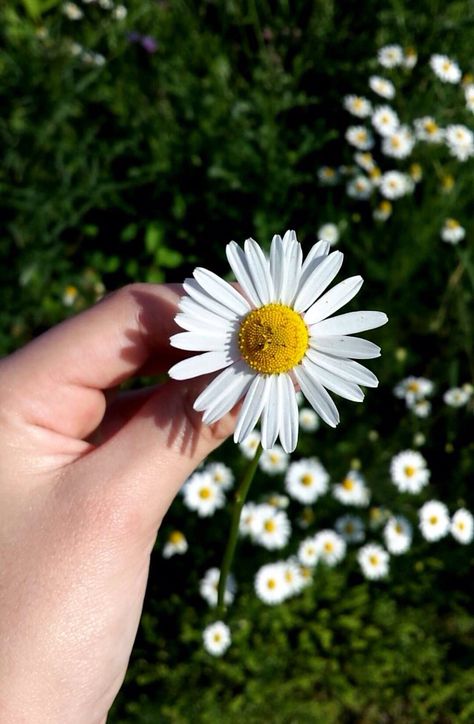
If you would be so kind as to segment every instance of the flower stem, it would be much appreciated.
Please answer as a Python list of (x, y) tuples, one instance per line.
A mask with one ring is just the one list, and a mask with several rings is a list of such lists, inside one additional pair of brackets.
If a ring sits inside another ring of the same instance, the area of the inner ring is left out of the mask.
[(226, 584), (238, 540), (239, 525), (242, 508), (244, 504), (260, 458), (263, 449), (260, 442), (257, 448), (254, 456), (247, 468), (240, 484), (235, 492), (232, 513), (230, 533), (222, 561), (218, 586), (218, 597), (217, 604), (219, 613), (223, 615), (225, 611), (225, 594)]

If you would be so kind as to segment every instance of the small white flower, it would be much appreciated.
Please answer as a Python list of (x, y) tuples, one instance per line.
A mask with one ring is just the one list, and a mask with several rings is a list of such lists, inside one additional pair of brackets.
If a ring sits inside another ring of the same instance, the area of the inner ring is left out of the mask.
[(385, 199), (380, 202), (376, 208), (373, 213), (373, 218), (378, 221), (384, 222), (391, 216), (393, 209), (392, 204), (387, 200)]
[(376, 165), (373, 157), (370, 152), (356, 152), (354, 155), (354, 159), (357, 164), (364, 170), (369, 173), (374, 169)]
[(474, 112), (474, 84), (470, 83), (464, 87), (465, 98), (466, 102), (466, 106), (469, 111)]
[(417, 400), (411, 403), (407, 403), (407, 407), (419, 418), (425, 418), (429, 416), (431, 412), (432, 406), (430, 401), (423, 399)]
[(66, 17), (70, 20), (75, 21), (82, 19), (84, 15), (83, 11), (73, 2), (66, 2), (62, 7), (62, 11)]
[(188, 549), (188, 544), (184, 535), (184, 534), (179, 531), (175, 530), (169, 536), (163, 548), (162, 554), (164, 558), (169, 558), (176, 554), (184, 554)]
[(399, 128), (400, 122), (397, 113), (388, 105), (377, 106), (374, 112), (371, 119), (372, 124), (377, 132), (383, 136), (389, 136), (395, 132)]
[(348, 112), (357, 117), (361, 118), (365, 118), (371, 115), (372, 109), (371, 103), (365, 98), (360, 96), (354, 95), (348, 95), (344, 97), (343, 102), (344, 107)]
[(336, 245), (339, 240), (339, 230), (336, 224), (331, 223), (327, 223), (320, 227), (317, 233), (318, 238), (328, 242), (332, 246)]
[(378, 60), (381, 65), (386, 68), (393, 68), (402, 65), (404, 61), (404, 54), (401, 46), (397, 44), (389, 44), (379, 49), (378, 54)]
[(357, 507), (365, 507), (369, 504), (370, 498), (370, 492), (365, 483), (363, 476), (357, 470), (350, 470), (340, 484), (336, 484), (333, 488), (333, 496), (340, 502), (345, 505), (351, 505)]
[(426, 461), (418, 451), (406, 450), (399, 453), (392, 458), (390, 465), (390, 472), (392, 481), (399, 491), (413, 494), (417, 494), (428, 484), (430, 476), (430, 472), (427, 467)]
[(265, 502), (275, 508), (280, 510), (284, 510), (288, 508), (290, 501), (289, 497), (285, 495), (282, 495), (278, 493), (270, 493), (266, 498)]
[(369, 178), (361, 174), (347, 182), (346, 191), (349, 197), (361, 200), (369, 199), (373, 189), (373, 185)]
[(453, 537), (461, 544), (468, 544), (472, 542), (474, 535), (474, 520), (472, 514), (467, 509), (461, 508), (454, 513), (451, 523), (450, 530)]
[(395, 94), (395, 87), (392, 82), (386, 79), (376, 75), (374, 75), (369, 78), (369, 85), (372, 91), (384, 98), (389, 100), (394, 98)]
[(434, 387), (433, 382), (427, 378), (421, 377), (409, 376), (398, 383), (394, 389), (394, 395), (400, 399), (404, 399), (409, 404), (416, 401), (421, 400), (433, 393)]
[(275, 509), (274, 505), (262, 504), (257, 507), (251, 523), (251, 534), (254, 541), (269, 550), (281, 549), (286, 546), (291, 534), (291, 526), (287, 515), (284, 511)]
[(117, 5), (114, 9), (113, 7), (112, 16), (113, 18), (119, 21), (124, 20), (127, 16), (128, 12), (126, 7), (123, 5)]
[(446, 536), (450, 528), (450, 520), (448, 510), (445, 504), (439, 501), (432, 500), (425, 503), (419, 511), (419, 526), (422, 534), (425, 539), (430, 542), (437, 541)]
[(64, 290), (62, 297), (62, 301), (65, 307), (70, 307), (74, 305), (79, 295), (78, 289), (72, 285), (68, 285)]
[(446, 127), (445, 135), (446, 143), (450, 152), (454, 157), (463, 162), (474, 155), (474, 133), (468, 128), (461, 124), (453, 124)]
[(462, 74), (458, 64), (447, 56), (442, 54), (433, 54), (430, 59), (430, 66), (439, 79), (447, 83), (458, 83), (461, 79)]
[(344, 557), (346, 552), (346, 543), (342, 536), (331, 530), (323, 530), (314, 535), (314, 542), (316, 547), (318, 560), (323, 562), (330, 567), (337, 565)]
[(301, 567), (296, 559), (291, 558), (283, 562), (283, 575), (288, 588), (288, 596), (296, 595), (305, 587), (306, 581), (302, 573)]
[(285, 566), (283, 562), (276, 562), (278, 563), (267, 564), (261, 567), (257, 573), (255, 579), (255, 590), (257, 595), (260, 600), (269, 605), (275, 605), (284, 601), (289, 596), (289, 587), (285, 575)]
[(222, 462), (211, 462), (205, 468), (205, 472), (209, 474), (214, 482), (223, 490), (226, 491), (230, 489), (234, 482), (234, 476), (232, 470)]
[(329, 476), (327, 472), (320, 462), (316, 458), (304, 459), (291, 463), (287, 471), (285, 479), (285, 488), (289, 495), (303, 504), (312, 504), (322, 495), (326, 493), (328, 488)]
[(239, 524), (239, 531), (242, 536), (251, 535), (256, 525), (256, 521), (257, 515), (258, 505), (252, 502), (246, 502), (242, 508)]
[(383, 174), (379, 185), (380, 192), (384, 197), (391, 200), (399, 198), (413, 191), (413, 182), (407, 174), (393, 170)]
[(259, 431), (254, 430), (241, 442), (239, 444), (239, 448), (246, 459), (253, 459), (255, 455), (257, 448), (261, 441), (261, 436)]
[(300, 428), (305, 432), (313, 432), (317, 430), (320, 426), (319, 419), (318, 415), (310, 408), (302, 408), (299, 412), (299, 420)]
[(466, 233), (465, 230), (457, 220), (453, 218), (447, 218), (445, 221), (440, 233), (442, 241), (455, 245), (464, 238)]
[(448, 405), (455, 408), (463, 406), (469, 401), (471, 395), (468, 390), (463, 389), (465, 388), (454, 387), (447, 390), (443, 395), (443, 401)]
[(418, 58), (417, 51), (413, 48), (406, 48), (404, 56), (403, 65), (405, 68), (410, 69), (414, 68), (417, 62)]
[(279, 445), (275, 445), (270, 449), (264, 450), (261, 456), (259, 463), (260, 468), (269, 475), (275, 475), (286, 471), (289, 460), (289, 456)]
[(443, 129), (439, 127), (434, 118), (430, 116), (424, 116), (414, 120), (415, 134), (417, 139), (432, 143), (440, 143), (444, 137), (444, 133)]
[(386, 156), (401, 159), (408, 157), (411, 153), (415, 144), (415, 140), (410, 130), (407, 126), (401, 126), (400, 128), (383, 138), (381, 150)]
[(361, 518), (353, 515), (346, 515), (338, 518), (335, 523), (335, 529), (343, 538), (348, 543), (358, 543), (363, 541), (365, 537), (365, 527)]
[(223, 621), (216, 621), (216, 622), (206, 627), (203, 632), (203, 641), (206, 651), (213, 656), (222, 656), (229, 647), (231, 643), (231, 635), (229, 627)]
[(338, 182), (339, 178), (339, 174), (337, 170), (332, 167), (328, 166), (324, 166), (319, 168), (317, 173), (319, 182), (325, 186), (333, 186)]
[(305, 539), (301, 542), (299, 547), (297, 556), (302, 565), (309, 567), (313, 567), (317, 564), (318, 560), (318, 550), (315, 542), (314, 535)]
[(412, 539), (412, 527), (408, 520), (402, 516), (394, 516), (388, 519), (383, 532), (386, 548), (393, 555), (399, 555), (408, 551), (411, 545)]
[(387, 576), (389, 571), (389, 554), (383, 547), (375, 543), (368, 543), (359, 549), (357, 556), (359, 564), (365, 577), (371, 580), (383, 578)]
[(362, 151), (370, 150), (374, 146), (374, 141), (371, 131), (364, 126), (350, 126), (346, 131), (345, 136), (346, 140), (354, 147)]
[(217, 509), (225, 506), (225, 499), (222, 489), (214, 482), (209, 474), (204, 472), (195, 472), (188, 480), (183, 488), (184, 504), (191, 510), (196, 511), (200, 517), (205, 517), (212, 516)]
[[(200, 594), (207, 602), (209, 606), (214, 607), (217, 605), (218, 593), (218, 587), (220, 575), (219, 568), (213, 567), (208, 570), (200, 582)], [(228, 606), (232, 603), (235, 597), (236, 584), (233, 576), (229, 575), (226, 581), (226, 585), (224, 597), (224, 601)]]

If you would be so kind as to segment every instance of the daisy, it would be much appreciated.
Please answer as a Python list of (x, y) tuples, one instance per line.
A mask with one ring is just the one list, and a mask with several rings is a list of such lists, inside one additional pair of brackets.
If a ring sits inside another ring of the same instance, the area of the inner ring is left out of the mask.
[(283, 510), (288, 508), (290, 501), (288, 496), (273, 492), (275, 493), (269, 493), (265, 500), (265, 502), (275, 508)]
[(360, 174), (347, 183), (346, 190), (349, 197), (361, 200), (369, 199), (373, 189), (373, 185), (369, 178), (361, 174)]
[(395, 88), (392, 82), (377, 75), (374, 75), (369, 78), (369, 85), (372, 91), (378, 95), (384, 98), (389, 100), (394, 98), (395, 94)]
[(399, 198), (409, 193), (413, 190), (413, 181), (404, 173), (395, 170), (384, 173), (382, 176), (379, 188), (380, 188), (380, 192), (386, 199), (393, 200)]
[(376, 107), (371, 119), (372, 124), (378, 133), (383, 136), (389, 136), (396, 131), (400, 124), (397, 113), (388, 105), (385, 105)]
[[(209, 606), (214, 607), (217, 605), (218, 593), (218, 587), (220, 575), (219, 568), (213, 567), (206, 572), (200, 583), (200, 594), (207, 602)], [(231, 604), (235, 597), (236, 586), (234, 577), (230, 574), (226, 581), (224, 600), (227, 605)]]
[(378, 54), (377, 54), (379, 63), (386, 68), (393, 68), (402, 65), (404, 58), (402, 47), (396, 44), (389, 44), (379, 49)]
[(319, 418), (317, 414), (310, 408), (302, 408), (299, 412), (299, 424), (301, 429), (305, 432), (312, 432), (316, 431), (319, 427)]
[(289, 458), (288, 454), (278, 445), (274, 445), (272, 448), (264, 450), (259, 461), (259, 467), (265, 472), (270, 475), (276, 475), (280, 473), (285, 472), (288, 466)]
[(430, 476), (430, 472), (427, 467), (426, 461), (418, 451), (406, 450), (399, 453), (392, 458), (390, 465), (390, 472), (392, 481), (399, 491), (408, 493), (417, 494), (428, 484)]
[(387, 576), (389, 569), (389, 553), (381, 546), (374, 543), (368, 543), (359, 549), (357, 556), (359, 564), (365, 577), (372, 580), (379, 579)]
[(445, 504), (436, 500), (432, 500), (425, 503), (419, 511), (419, 526), (422, 534), (425, 539), (430, 542), (437, 541), (446, 536), (450, 529), (450, 520), (448, 510)]
[(412, 539), (412, 527), (408, 520), (402, 516), (393, 516), (388, 520), (383, 532), (386, 548), (393, 555), (399, 555), (408, 551), (411, 545)]
[(327, 186), (331, 186), (337, 183), (339, 179), (339, 175), (336, 169), (332, 167), (328, 166), (324, 166), (319, 168), (317, 173), (319, 182), (323, 185)]
[(335, 523), (335, 529), (344, 540), (348, 543), (358, 543), (363, 541), (365, 537), (365, 529), (363, 521), (360, 517), (352, 515), (346, 515), (338, 518)]
[(298, 501), (304, 504), (312, 504), (322, 495), (326, 493), (328, 488), (329, 476), (326, 470), (318, 460), (314, 458), (312, 459), (304, 459), (291, 463), (288, 469), (285, 479), (285, 487), (289, 495)]
[(72, 285), (68, 285), (65, 289), (62, 296), (62, 301), (65, 306), (70, 307), (74, 305), (78, 297), (79, 293), (76, 287)]
[(184, 534), (176, 530), (171, 532), (163, 548), (162, 554), (164, 558), (169, 558), (176, 554), (184, 554), (188, 549), (188, 544), (184, 535)]
[(283, 567), (283, 575), (288, 588), (288, 596), (295, 595), (301, 592), (301, 591), (306, 585), (305, 579), (302, 574), (302, 569), (298, 562), (295, 558), (291, 558), (283, 562), (282, 569)]
[(403, 62), (403, 66), (408, 69), (414, 68), (418, 60), (418, 56), (416, 51), (414, 48), (408, 47), (405, 51)]
[(440, 233), (442, 241), (455, 245), (465, 237), (465, 230), (457, 220), (453, 218), (447, 218), (445, 221)]
[(460, 161), (465, 161), (469, 158), (474, 155), (474, 133), (468, 128), (461, 124), (451, 124), (446, 129), (445, 136), (447, 145), (450, 153)]
[(469, 391), (463, 388), (454, 387), (447, 390), (443, 395), (443, 401), (449, 406), (457, 408), (465, 405), (469, 400), (471, 395), (470, 395)]
[(474, 520), (472, 514), (467, 510), (463, 508), (459, 508), (454, 514), (451, 522), (450, 531), (452, 535), (459, 543), (468, 544), (472, 542), (474, 535)]
[(369, 150), (373, 147), (374, 143), (373, 137), (370, 131), (363, 126), (350, 126), (345, 133), (345, 137), (348, 142), (356, 148), (362, 151)]
[(318, 549), (315, 543), (314, 535), (303, 540), (300, 544), (297, 555), (298, 559), (303, 566), (309, 567), (313, 567), (317, 564), (318, 560)]
[(214, 656), (221, 656), (229, 647), (231, 643), (231, 636), (229, 627), (223, 621), (217, 621), (205, 628), (202, 635), (203, 639), (204, 647), (208, 653)]
[(285, 574), (285, 566), (283, 562), (276, 562), (278, 563), (267, 564), (261, 567), (256, 575), (254, 584), (256, 593), (259, 599), (265, 603), (271, 605), (275, 605), (284, 601), (289, 596), (289, 586)]
[(414, 120), (415, 134), (417, 139), (432, 143), (438, 143), (442, 141), (444, 137), (444, 131), (437, 124), (433, 117), (429, 116), (424, 116)]
[(331, 530), (322, 530), (315, 535), (314, 540), (317, 552), (318, 559), (331, 567), (335, 566), (344, 558), (346, 551), (346, 544), (343, 538), (335, 532)]
[(346, 95), (343, 100), (343, 104), (345, 109), (351, 114), (360, 118), (364, 118), (369, 117), (372, 111), (372, 107), (370, 101), (363, 97), (355, 95)]
[(374, 211), (373, 216), (375, 220), (384, 222), (391, 216), (393, 208), (391, 203), (387, 200), (383, 199), (378, 205)]
[(254, 430), (246, 437), (240, 442), (239, 447), (243, 455), (248, 459), (253, 459), (256, 451), (261, 441), (261, 437), (260, 433), (256, 430)]
[(423, 170), (422, 166), (418, 163), (412, 163), (409, 168), (409, 174), (411, 178), (415, 183), (419, 183), (422, 180), (423, 176)]
[(357, 164), (364, 170), (368, 173), (373, 170), (375, 166), (375, 162), (373, 157), (370, 152), (356, 152), (354, 155), (354, 159)]
[(340, 484), (336, 484), (333, 488), (333, 496), (340, 502), (345, 505), (351, 505), (357, 507), (365, 507), (369, 504), (370, 496), (370, 492), (365, 484), (363, 476), (357, 470), (350, 470)]
[(212, 516), (217, 509), (225, 506), (225, 499), (222, 489), (216, 484), (208, 473), (204, 472), (195, 472), (188, 480), (183, 489), (184, 503), (190, 510), (196, 511), (200, 517), (205, 517)]
[(256, 519), (258, 507), (259, 506), (252, 502), (248, 502), (243, 505), (241, 512), (239, 523), (239, 531), (242, 536), (251, 536), (256, 524)]
[(408, 404), (424, 398), (432, 394), (434, 389), (433, 382), (427, 378), (421, 377), (409, 376), (398, 383), (394, 389), (394, 395), (400, 399), (404, 399)]
[(474, 112), (474, 83), (469, 83), (464, 87), (464, 91), (466, 103), (466, 106), (469, 111)]
[(80, 8), (76, 4), (72, 2), (66, 2), (62, 7), (62, 11), (65, 16), (70, 20), (75, 21), (79, 20), (83, 18), (84, 14)]
[(318, 238), (328, 242), (332, 246), (336, 245), (339, 240), (339, 232), (338, 228), (335, 224), (331, 223), (327, 223), (320, 227), (317, 233)]
[(412, 133), (407, 126), (402, 126), (395, 131), (387, 135), (383, 138), (381, 150), (387, 156), (394, 158), (403, 159), (410, 155), (415, 144), (415, 140)]
[(252, 537), (255, 542), (269, 550), (281, 549), (287, 545), (291, 534), (291, 526), (287, 515), (284, 511), (275, 509), (273, 505), (263, 504), (258, 506), (251, 524)]
[(288, 231), (283, 238), (274, 236), (268, 258), (254, 240), (247, 239), (244, 251), (233, 241), (226, 248), (229, 262), (242, 289), (242, 293), (210, 271), (200, 268), (194, 270), (194, 279), (185, 281), (184, 288), (188, 296), (182, 297), (176, 322), (187, 331), (171, 337), (172, 346), (204, 354), (190, 357), (173, 366), (169, 372), (172, 378), (181, 380), (219, 371), (218, 376), (210, 382), (194, 403), (194, 409), (203, 412), (203, 422), (212, 424), (229, 412), (240, 399), (244, 398), (237, 420), (234, 436), (235, 443), (246, 439), (261, 416), (262, 447), (270, 451), (279, 437), (286, 453), (296, 448), (298, 432), (298, 410), (295, 393), (296, 383), (322, 420), (334, 428), (339, 423), (339, 415), (327, 389), (353, 401), (362, 401), (364, 395), (359, 385), (374, 387), (379, 383), (372, 372), (353, 360), (379, 356), (380, 350), (375, 344), (348, 335), (386, 324), (387, 316), (380, 312), (354, 312), (330, 317), (357, 294), (363, 280), (358, 276), (346, 280), (324, 293), (341, 267), (343, 256), (338, 250), (329, 254), (329, 243), (321, 241), (314, 246), (303, 263), (302, 250), (294, 232)]
[(462, 74), (458, 64), (447, 56), (442, 54), (433, 54), (430, 59), (430, 66), (439, 79), (447, 83), (458, 83), (461, 79)]
[(212, 479), (222, 490), (226, 491), (232, 487), (234, 480), (234, 476), (232, 470), (223, 463), (219, 462), (214, 462), (207, 465), (204, 471), (210, 475)]
[(423, 399), (408, 404), (407, 402), (407, 406), (418, 418), (425, 418), (429, 416), (431, 412), (432, 406), (430, 401)]

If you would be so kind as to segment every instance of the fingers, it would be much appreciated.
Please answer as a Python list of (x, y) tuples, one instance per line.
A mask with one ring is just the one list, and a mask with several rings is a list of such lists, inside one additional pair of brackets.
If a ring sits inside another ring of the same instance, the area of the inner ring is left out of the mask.
[(31, 423), (71, 437), (85, 438), (99, 425), (105, 410), (105, 399), (102, 390), (115, 386), (145, 367), (166, 372), (177, 353), (169, 345), (169, 336), (177, 331), (174, 321), (181, 289), (178, 285), (140, 285), (126, 287), (111, 295), (90, 309), (62, 323), (0, 363), (0, 383), (2, 387), (3, 405), (10, 406)]

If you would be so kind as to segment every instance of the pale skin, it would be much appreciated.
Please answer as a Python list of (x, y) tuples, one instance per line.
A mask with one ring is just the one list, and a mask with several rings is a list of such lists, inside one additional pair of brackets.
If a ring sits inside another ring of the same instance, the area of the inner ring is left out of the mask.
[(98, 724), (106, 721), (108, 711), (123, 681), (141, 613), (151, 553), (160, 524), (179, 488), (195, 467), (233, 431), (233, 413), (211, 427), (202, 425), (199, 413), (194, 412), (191, 405), (206, 381), (170, 382), (138, 392), (108, 392), (139, 373), (165, 372), (180, 354), (168, 346), (169, 336), (178, 330), (173, 322), (181, 287), (166, 285), (131, 285), (111, 295), (95, 306), (56, 327), (0, 362), (0, 717), (2, 724)]

